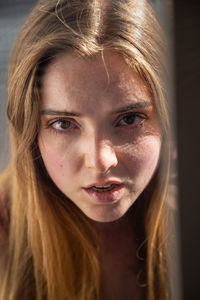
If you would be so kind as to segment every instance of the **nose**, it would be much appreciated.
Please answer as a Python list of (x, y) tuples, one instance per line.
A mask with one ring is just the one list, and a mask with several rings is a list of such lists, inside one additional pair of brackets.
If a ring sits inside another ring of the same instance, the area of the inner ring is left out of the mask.
[(88, 148), (88, 149), (87, 153), (85, 153), (85, 166), (88, 168), (93, 169), (98, 172), (103, 174), (108, 172), (111, 168), (116, 167), (118, 163), (117, 154), (114, 146), (108, 141), (94, 141)]

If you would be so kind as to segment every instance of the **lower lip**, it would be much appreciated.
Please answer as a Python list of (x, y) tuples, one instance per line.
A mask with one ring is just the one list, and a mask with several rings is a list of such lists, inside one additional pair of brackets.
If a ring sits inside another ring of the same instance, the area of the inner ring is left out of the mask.
[(125, 185), (121, 184), (119, 185), (118, 185), (111, 190), (110, 191), (100, 192), (95, 191), (91, 188), (87, 189), (84, 189), (88, 194), (91, 200), (98, 203), (110, 203), (115, 202), (121, 197), (124, 186)]

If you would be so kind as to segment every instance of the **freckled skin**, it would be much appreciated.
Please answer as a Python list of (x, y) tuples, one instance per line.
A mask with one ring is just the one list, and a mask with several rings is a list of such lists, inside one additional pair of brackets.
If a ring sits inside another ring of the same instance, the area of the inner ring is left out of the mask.
[[(47, 68), (44, 74), (41, 91), (41, 110), (76, 111), (82, 116), (67, 117), (73, 126), (65, 131), (48, 125), (61, 116), (41, 115), (41, 125), (38, 137), (38, 142), (41, 154), (48, 173), (59, 189), (85, 213), (91, 219), (103, 222), (113, 221), (123, 216), (149, 183), (158, 165), (162, 139), (157, 115), (148, 88), (140, 77), (130, 69), (119, 55), (109, 52), (105, 52), (105, 61), (109, 76), (109, 81), (101, 57), (89, 59), (78, 58), (72, 55), (63, 55), (53, 61)], [(124, 183), (123, 193), (116, 203), (94, 203), (83, 189), (93, 183), (117, 179)], [(153, 105), (144, 108), (134, 109), (134, 112), (143, 115), (145, 119), (137, 118), (137, 124), (121, 126), (122, 113), (114, 114), (117, 109), (135, 102), (146, 101)], [(120, 127), (118, 124), (120, 119)]]

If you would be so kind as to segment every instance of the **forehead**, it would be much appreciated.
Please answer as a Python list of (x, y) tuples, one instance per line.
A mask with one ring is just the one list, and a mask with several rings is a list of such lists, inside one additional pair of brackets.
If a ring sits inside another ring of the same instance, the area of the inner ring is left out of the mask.
[(77, 57), (71, 54), (63, 54), (58, 57), (48, 65), (44, 73), (42, 81), (42, 95), (43, 101), (50, 101), (56, 93), (56, 98), (63, 99), (63, 95), (66, 95), (66, 97), (73, 96), (74, 102), (77, 97), (81, 97), (84, 103), (84, 99), (97, 98), (101, 99), (108, 96), (119, 99), (119, 98), (123, 99), (130, 96), (135, 99), (142, 100), (145, 98), (151, 98), (149, 90), (145, 82), (141, 79), (137, 73), (130, 68), (119, 54), (111, 52), (105, 52), (103, 55), (99, 54), (98, 56), (90, 58), (83, 58)]

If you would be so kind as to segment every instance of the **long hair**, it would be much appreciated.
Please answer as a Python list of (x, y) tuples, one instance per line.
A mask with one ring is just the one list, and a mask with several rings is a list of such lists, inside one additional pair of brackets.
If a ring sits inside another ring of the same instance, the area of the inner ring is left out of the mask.
[(6, 254), (6, 264), (0, 292), (0, 300), (36, 299), (61, 300), (67, 299), (90, 300), (99, 299), (100, 291), (99, 241), (96, 233), (86, 216), (54, 186), (45, 170), (37, 145), (37, 136), (40, 123), (39, 110), (41, 77), (46, 66), (54, 58), (61, 53), (72, 53), (80, 57), (94, 57), (105, 49), (109, 49), (121, 55), (129, 67), (135, 70), (148, 85), (159, 116), (163, 134), (162, 151), (159, 166), (153, 179), (143, 193), (142, 212), (144, 219), (145, 238), (141, 247), (145, 248), (146, 257), (147, 299), (152, 300), (168, 300), (166, 252), (166, 200), (169, 172), (169, 165), (170, 153), (168, 142), (169, 138), (169, 123), (167, 110), (166, 92), (164, 86), (165, 59), (164, 55), (165, 49), (162, 30), (151, 6), (147, 1), (135, 0), (112, 0), (108, 1), (90, 0), (41, 0), (33, 9), (21, 29), (16, 41), (10, 60), (7, 115), (9, 119), (12, 150), (12, 158), (10, 164), (1, 179), (2, 201), (8, 212), (8, 217), (3, 216), (8, 239), (8, 250)]

